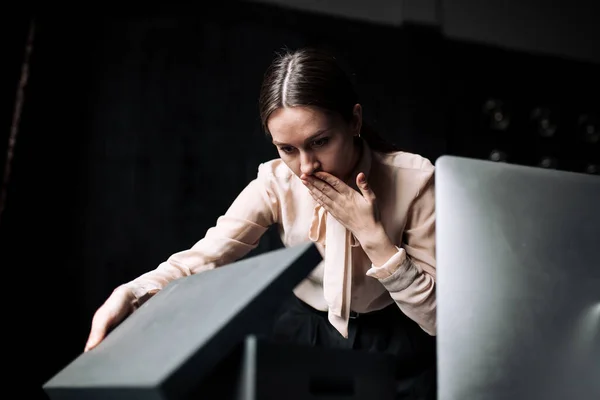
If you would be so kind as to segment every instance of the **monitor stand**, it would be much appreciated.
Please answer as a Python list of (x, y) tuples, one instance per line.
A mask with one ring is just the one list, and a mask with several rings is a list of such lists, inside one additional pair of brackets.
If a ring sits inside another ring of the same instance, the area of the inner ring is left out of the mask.
[(210, 374), (203, 379), (188, 399), (209, 400), (335, 400), (393, 400), (395, 395), (395, 363), (392, 356), (381, 353), (377, 354), (354, 350), (321, 348), (277, 342), (265, 336), (248, 335), (228, 356), (224, 358)]

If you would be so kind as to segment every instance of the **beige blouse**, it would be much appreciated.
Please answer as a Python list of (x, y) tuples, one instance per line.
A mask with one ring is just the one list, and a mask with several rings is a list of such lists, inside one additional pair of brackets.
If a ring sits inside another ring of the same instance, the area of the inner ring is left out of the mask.
[(190, 248), (174, 254), (156, 268), (125, 284), (130, 288), (141, 303), (172, 280), (215, 268), (238, 260), (257, 246), (261, 237), (272, 224), (277, 224), (284, 246), (292, 246), (312, 240), (324, 256), (323, 261), (293, 290), (297, 297), (317, 309), (328, 312), (332, 324), (346, 337), (349, 310), (362, 313), (381, 309), (395, 302), (402, 312), (421, 326), (423, 330), (431, 335), (436, 335), (434, 166), (426, 158), (406, 152), (384, 154), (372, 151), (365, 143), (360, 160), (348, 184), (355, 188), (356, 175), (362, 171), (367, 175), (369, 184), (376, 196), (384, 229), (399, 251), (383, 265), (374, 266), (353, 236), (316, 203), (300, 179), (278, 158), (259, 165), (257, 177), (248, 184), (228, 209), (207, 232), (205, 236)]

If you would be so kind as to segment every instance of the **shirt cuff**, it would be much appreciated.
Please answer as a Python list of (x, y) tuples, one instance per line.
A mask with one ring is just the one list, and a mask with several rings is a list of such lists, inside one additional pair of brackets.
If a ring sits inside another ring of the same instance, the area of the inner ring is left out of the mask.
[(406, 251), (402, 248), (396, 247), (397, 253), (392, 256), (388, 261), (381, 266), (377, 267), (372, 264), (370, 269), (366, 273), (367, 276), (375, 278), (380, 280), (384, 280), (390, 277), (397, 271), (406, 263), (408, 259), (406, 255)]

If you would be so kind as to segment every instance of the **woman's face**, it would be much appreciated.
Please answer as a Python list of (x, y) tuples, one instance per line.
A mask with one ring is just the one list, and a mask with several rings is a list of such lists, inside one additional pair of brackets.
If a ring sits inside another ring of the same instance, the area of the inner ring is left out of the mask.
[(277, 147), (280, 157), (291, 170), (299, 177), (303, 174), (310, 175), (318, 171), (327, 172), (341, 179), (346, 180), (357, 162), (358, 154), (354, 139), (359, 133), (362, 120), (361, 106), (357, 104), (354, 108), (354, 118), (350, 124), (344, 121), (340, 115), (327, 113), (315, 107), (293, 107), (281, 108), (272, 113), (267, 124), (272, 137), (273, 144)]

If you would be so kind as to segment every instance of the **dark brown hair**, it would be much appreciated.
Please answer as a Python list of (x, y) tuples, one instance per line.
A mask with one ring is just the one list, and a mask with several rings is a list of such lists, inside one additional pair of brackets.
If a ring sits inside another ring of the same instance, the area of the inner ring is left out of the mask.
[[(261, 88), (259, 103), (260, 113), (263, 128), (266, 133), (270, 134), (267, 124), (268, 119), (275, 110), (282, 107), (305, 106), (314, 106), (329, 112), (338, 113), (346, 122), (350, 123), (353, 117), (353, 106), (358, 103), (358, 97), (348, 76), (334, 56), (320, 50), (311, 48), (305, 48), (294, 51), (287, 51), (278, 55), (267, 69)], [(379, 152), (392, 152), (399, 149), (384, 139), (363, 121), (360, 134), (372, 149)]]

